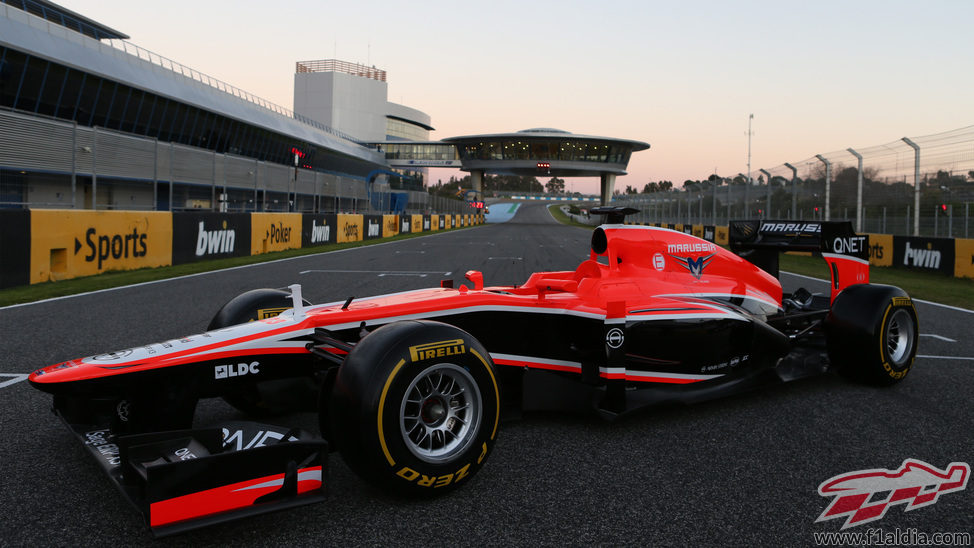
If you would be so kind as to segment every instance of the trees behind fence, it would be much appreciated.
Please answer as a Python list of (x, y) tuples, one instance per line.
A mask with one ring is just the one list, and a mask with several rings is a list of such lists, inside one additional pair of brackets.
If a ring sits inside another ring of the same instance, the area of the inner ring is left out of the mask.
[(641, 216), (645, 222), (673, 222), (721, 224), (732, 218), (851, 220), (860, 232), (952, 237), (970, 237), (974, 232), (970, 217), (974, 206), (974, 126), (938, 134), (904, 139), (882, 145), (820, 154), (795, 162), (786, 162), (768, 169), (760, 169), (756, 178), (749, 180), (744, 174), (711, 174), (700, 180), (686, 180), (680, 189), (665, 190), (666, 184), (647, 184), (641, 193), (618, 193), (615, 200), (643, 209)]

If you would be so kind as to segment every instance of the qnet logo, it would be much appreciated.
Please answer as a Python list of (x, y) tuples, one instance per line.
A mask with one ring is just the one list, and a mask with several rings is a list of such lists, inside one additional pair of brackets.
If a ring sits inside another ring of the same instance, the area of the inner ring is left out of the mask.
[(967, 463), (951, 462), (943, 471), (923, 461), (907, 458), (897, 470), (878, 469), (862, 470), (837, 475), (819, 484), (818, 493), (824, 497), (834, 497), (831, 503), (815, 521), (818, 522), (847, 517), (842, 529), (853, 527), (881, 519), (892, 505), (905, 504), (904, 512), (935, 504), (941, 495), (965, 490), (970, 474), (970, 467)]

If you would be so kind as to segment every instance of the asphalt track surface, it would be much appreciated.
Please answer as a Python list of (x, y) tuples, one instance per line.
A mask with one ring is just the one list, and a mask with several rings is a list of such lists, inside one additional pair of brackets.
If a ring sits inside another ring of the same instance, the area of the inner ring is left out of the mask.
[[(509, 222), (344, 251), (299, 258), (0, 310), (0, 472), (0, 545), (479, 545), (728, 545), (801, 546), (814, 544), (814, 532), (839, 531), (841, 520), (814, 522), (831, 501), (816, 493), (820, 483), (838, 474), (867, 469), (895, 469), (909, 457), (943, 468), (953, 461), (974, 464), (974, 343), (971, 338), (974, 313), (919, 303), (921, 356), (907, 379), (895, 387), (880, 389), (856, 385), (832, 374), (694, 406), (656, 409), (611, 424), (587, 414), (536, 412), (503, 424), (496, 447), (483, 470), (464, 487), (439, 499), (416, 501), (390, 497), (366, 485), (334, 454), (330, 457), (329, 502), (225, 524), (154, 542), (136, 512), (122, 499), (81, 446), (50, 412), (50, 398), (16, 376), (59, 361), (200, 332), (223, 302), (248, 289), (302, 283), (305, 296), (315, 303), (436, 285), (442, 277), (461, 281), (464, 270), (481, 270), (488, 285), (521, 283), (532, 271), (571, 269), (587, 256), (589, 231), (555, 224), (542, 205), (525, 204)], [(903, 505), (892, 506), (883, 519), (849, 531), (913, 529), (924, 533), (974, 531), (974, 490), (943, 495), (936, 504), (904, 513)], [(218, 400), (201, 402), (196, 424), (243, 417)], [(280, 422), (314, 429), (314, 415), (283, 417)], [(786, 288), (800, 283), (824, 292), (821, 283), (785, 275)]]

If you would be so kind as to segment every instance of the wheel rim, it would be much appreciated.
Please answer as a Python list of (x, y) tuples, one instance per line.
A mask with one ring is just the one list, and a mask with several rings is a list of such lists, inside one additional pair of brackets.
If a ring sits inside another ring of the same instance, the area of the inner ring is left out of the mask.
[(432, 463), (447, 461), (464, 450), (471, 442), (479, 429), (482, 412), (482, 404), (478, 385), (468, 371), (454, 364), (442, 363), (431, 366), (415, 377), (407, 389), (402, 401), (400, 413), (400, 424), (403, 441), (414, 455), (424, 461)]
[(906, 310), (900, 309), (893, 314), (889, 321), (886, 336), (886, 348), (889, 358), (893, 365), (898, 366), (904, 365), (908, 360), (912, 350), (914, 335), (914, 324), (911, 316)]

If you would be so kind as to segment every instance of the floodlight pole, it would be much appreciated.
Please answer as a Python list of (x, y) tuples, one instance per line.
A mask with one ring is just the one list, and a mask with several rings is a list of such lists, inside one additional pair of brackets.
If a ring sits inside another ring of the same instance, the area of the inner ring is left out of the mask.
[(797, 219), (797, 189), (796, 185), (797, 175), (797, 169), (789, 163), (784, 163), (784, 165), (792, 171), (792, 196), (791, 219)]
[(770, 187), (771, 176), (770, 172), (762, 168), (763, 169), (758, 170), (765, 175), (765, 182), (767, 186), (766, 198), (765, 217), (766, 220), (769, 217), (771, 201), (771, 185)]
[(815, 157), (825, 164), (826, 168), (825, 196), (824, 219), (826, 221), (830, 221), (830, 197), (831, 175), (831, 162), (830, 162), (820, 154)]
[(754, 120), (754, 115), (752, 114), (747, 117), (747, 183), (744, 187), (744, 218), (746, 219), (748, 216), (747, 212), (748, 208), (748, 196), (749, 186), (751, 186), (751, 135), (755, 135), (751, 128), (751, 121)]
[(846, 150), (856, 157), (858, 162), (857, 193), (856, 233), (862, 232), (862, 206), (863, 176), (863, 156), (850, 147)]
[(713, 185), (712, 210), (712, 225), (716, 226), (716, 217), (717, 213), (716, 198), (717, 187), (720, 180), (715, 167)]
[(908, 138), (905, 137), (901, 139), (908, 145), (913, 148), (915, 152), (914, 179), (915, 194), (914, 209), (914, 225), (913, 234), (915, 237), (919, 236), (920, 199), (920, 189), (919, 185), (920, 173), (920, 147)]

